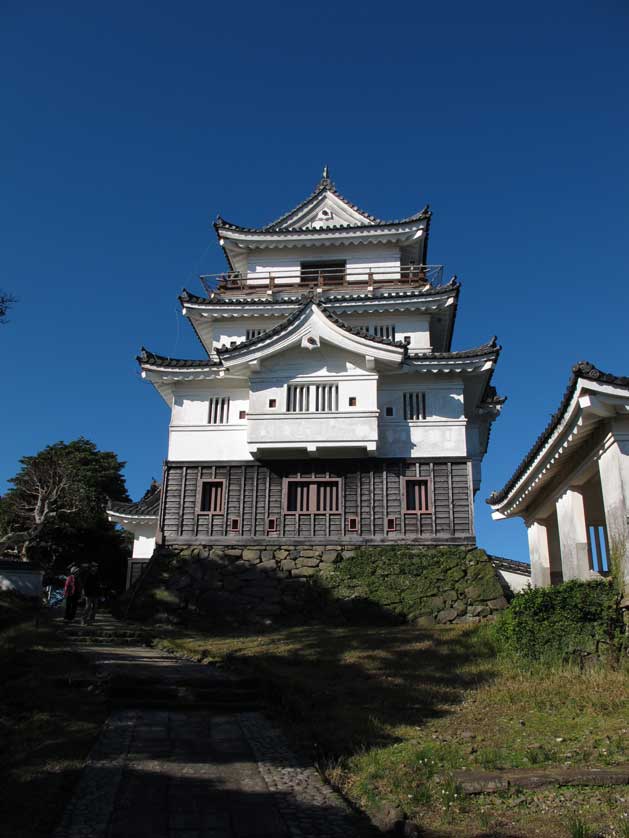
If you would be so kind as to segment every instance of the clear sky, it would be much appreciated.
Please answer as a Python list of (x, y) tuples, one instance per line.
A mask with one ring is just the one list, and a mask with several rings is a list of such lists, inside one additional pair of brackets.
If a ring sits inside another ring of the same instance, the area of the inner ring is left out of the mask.
[(4, 1), (0, 15), (1, 119), (0, 286), (19, 298), (8, 325), (0, 327), (1, 403), (0, 492), (22, 456), (55, 441), (85, 435), (125, 460), (129, 492), (137, 499), (160, 471), (167, 444), (168, 409), (152, 387), (140, 379), (134, 358), (141, 344), (161, 354), (201, 358), (201, 349), (176, 300), (183, 285), (199, 292), (197, 274), (218, 272), (226, 266), (210, 225), (216, 213), (242, 224), (266, 223), (310, 194), (326, 162), (341, 193), (377, 216), (399, 218), (429, 203), (434, 211), (428, 260), (459, 276), (463, 285), (453, 348), (475, 347), (496, 333), (504, 348), (494, 381), (509, 399), (493, 430), (477, 505), (478, 543), (495, 553), (526, 560), (526, 534), (521, 522), (492, 523), (483, 498), (502, 486), (556, 408), (575, 362), (584, 358), (616, 374), (627, 374), (628, 77), (629, 9), (626, 2), (466, 3), (340, 3), (279, 4), (207, 3), (34, 3)]

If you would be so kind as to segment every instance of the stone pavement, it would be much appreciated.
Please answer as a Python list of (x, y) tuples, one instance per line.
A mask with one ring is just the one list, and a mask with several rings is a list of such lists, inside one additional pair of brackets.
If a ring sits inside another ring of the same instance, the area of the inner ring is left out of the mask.
[[(279, 728), (258, 712), (213, 712), (201, 704), (197, 710), (180, 709), (175, 698), (171, 706), (160, 709), (114, 709), (87, 761), (73, 797), (53, 838), (252, 838), (356, 838), (374, 833), (322, 779), (313, 767), (294, 753)], [(172, 657), (145, 647), (108, 648), (101, 645), (93, 649), (82, 646), (102, 671), (112, 673), (117, 680), (138, 678), (147, 690), (152, 678), (157, 690), (165, 683), (211, 684), (215, 690), (224, 680), (229, 691), (231, 678), (206, 665), (179, 662)]]

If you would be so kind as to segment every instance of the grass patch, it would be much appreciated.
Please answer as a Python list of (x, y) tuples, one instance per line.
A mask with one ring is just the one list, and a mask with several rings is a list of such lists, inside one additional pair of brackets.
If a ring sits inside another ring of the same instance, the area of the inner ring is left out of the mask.
[(61, 647), (51, 629), (45, 623), (37, 629), (34, 624), (14, 626), (0, 633), (0, 669), (3, 675), (0, 690), (0, 751), (2, 755), (0, 774), (0, 817), (3, 838), (42, 838), (49, 835), (57, 824), (77, 780), (85, 758), (97, 736), (105, 716), (104, 701), (93, 691), (72, 687), (63, 679), (75, 677), (83, 679), (91, 677), (87, 665), (76, 653)]
[(421, 824), (457, 836), (492, 834), (484, 823), (501, 836), (566, 835), (568, 818), (576, 813), (597, 825), (621, 822), (623, 790), (577, 789), (469, 798), (458, 794), (451, 772), (460, 768), (497, 768), (566, 765), (608, 766), (628, 761), (629, 677), (623, 669), (596, 668), (582, 672), (568, 665), (551, 668), (531, 665), (525, 672), (514, 663), (496, 655), (490, 626), (452, 626), (420, 629), (411, 626), (379, 627), (335, 627), (311, 625), (283, 630), (222, 632), (214, 635), (190, 634), (161, 641), (159, 645), (176, 653), (256, 675), (268, 686), (272, 706), (288, 723), (298, 745), (307, 748), (329, 779), (360, 807), (373, 814), (386, 805), (396, 805)]

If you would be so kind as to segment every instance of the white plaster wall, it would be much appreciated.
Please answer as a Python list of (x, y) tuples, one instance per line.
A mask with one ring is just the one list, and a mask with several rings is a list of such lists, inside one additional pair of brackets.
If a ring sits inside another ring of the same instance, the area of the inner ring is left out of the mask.
[(281, 322), (279, 318), (256, 317), (239, 320), (233, 319), (221, 321), (214, 321), (212, 331), (212, 342), (214, 349), (218, 346), (230, 346), (233, 342), (240, 343), (246, 340), (246, 333), (248, 329), (260, 329), (269, 330)]
[(353, 326), (360, 327), (368, 326), (371, 334), (375, 325), (394, 325), (396, 332), (396, 340), (403, 341), (406, 336), (410, 337), (409, 349), (430, 351), (431, 347), (430, 328), (430, 315), (415, 313), (389, 312), (391, 313), (371, 313), (344, 315), (340, 315), (341, 319)]
[[(286, 249), (281, 248), (252, 251), (248, 258), (248, 270), (249, 284), (267, 284), (269, 271), (275, 277), (277, 285), (295, 283), (295, 275), (299, 273), (301, 261), (331, 261), (346, 260), (348, 269), (351, 269), (351, 279), (366, 280), (369, 269), (373, 272), (374, 278), (396, 276), (389, 270), (400, 266), (400, 249), (395, 247), (374, 246), (338, 245), (339, 246)], [(389, 271), (378, 273), (378, 268), (388, 268)], [(265, 275), (257, 280), (256, 273)]]
[[(168, 459), (174, 461), (192, 461), (199, 460), (222, 461), (251, 459), (246, 443), (247, 421), (239, 419), (239, 412), (249, 410), (249, 392), (247, 382), (224, 379), (213, 382), (183, 382), (175, 386), (169, 436)], [(227, 395), (230, 399), (229, 423), (222, 425), (208, 425), (209, 399)]]
[(210, 398), (229, 397), (230, 401), (229, 414), (229, 426), (243, 423), (238, 418), (240, 410), (248, 410), (249, 392), (248, 384), (244, 379), (239, 382), (228, 379), (221, 379), (211, 382), (182, 382), (175, 385), (173, 399), (171, 421), (171, 428), (175, 426), (208, 426), (209, 404)]
[[(400, 375), (384, 377), (379, 384), (378, 405), (380, 411), (378, 455), (399, 457), (446, 456), (467, 456), (466, 441), (466, 424), (463, 407), (463, 382), (434, 376)], [(413, 421), (404, 420), (403, 397), (404, 392), (424, 392), (426, 396), (426, 419)], [(386, 406), (392, 406), (394, 413), (392, 417), (386, 417)]]
[(156, 535), (156, 525), (140, 524), (133, 529), (134, 539), (132, 557), (133, 559), (150, 558), (154, 552)]
[(531, 585), (531, 578), (525, 575), (500, 569), (496, 569), (498, 574), (506, 583), (513, 593), (517, 593), (525, 589)]

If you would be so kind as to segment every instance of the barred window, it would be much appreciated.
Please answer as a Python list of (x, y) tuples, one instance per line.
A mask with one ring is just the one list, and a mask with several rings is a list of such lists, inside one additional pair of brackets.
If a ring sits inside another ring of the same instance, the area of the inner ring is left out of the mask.
[(426, 418), (426, 402), (425, 393), (421, 392), (414, 392), (410, 393), (403, 393), (404, 418), (408, 420), (420, 420)]
[(426, 479), (407, 479), (405, 482), (405, 493), (404, 497), (405, 505), (405, 511), (422, 513), (430, 511), (429, 492), (429, 481)]
[(286, 408), (287, 412), (314, 412), (318, 413), (337, 412), (339, 401), (338, 384), (322, 384), (318, 385), (288, 385), (287, 392)]
[(210, 398), (209, 402), (208, 419), (208, 424), (227, 424), (229, 420), (229, 407), (230, 401), (229, 397), (219, 396)]
[(395, 342), (396, 336), (396, 330), (394, 324), (377, 324), (372, 327), (371, 332), (374, 336), (389, 339)]
[(224, 487), (223, 481), (203, 481), (201, 490), (200, 507), (200, 512), (223, 513)]
[(287, 389), (287, 412), (308, 412), (310, 409), (310, 389), (309, 385), (289, 385)]
[(259, 328), (252, 329), (246, 329), (246, 339), (247, 341), (257, 337), (264, 333), (265, 329)]
[(286, 486), (286, 512), (301, 513), (330, 513), (339, 511), (340, 480), (288, 480)]

